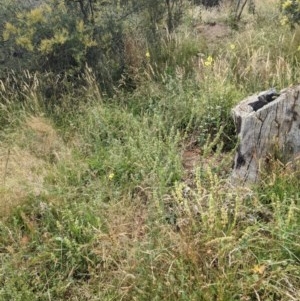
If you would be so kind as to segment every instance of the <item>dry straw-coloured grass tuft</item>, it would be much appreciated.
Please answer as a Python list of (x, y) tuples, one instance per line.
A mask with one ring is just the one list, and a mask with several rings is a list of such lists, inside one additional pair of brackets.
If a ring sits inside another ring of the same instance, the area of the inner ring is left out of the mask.
[(24, 138), (27, 140), (29, 137), (30, 148), (34, 153), (37, 157), (44, 156), (54, 156), (58, 160), (59, 153), (62, 148), (63, 143), (56, 131), (53, 127), (48, 120), (42, 117), (30, 117), (26, 122), (26, 127), (25, 131), (27, 131)]
[(0, 149), (0, 191), (1, 195), (0, 204), (0, 217), (6, 216), (13, 207), (21, 204), (28, 194), (39, 195), (43, 190), (43, 180), (46, 169), (45, 162), (42, 160), (37, 158), (28, 151), (15, 146), (11, 148), (3, 146)]
[(3, 144), (0, 148), (0, 192), (1, 196), (0, 203), (0, 217), (7, 216), (11, 209), (21, 204), (30, 195), (38, 195), (47, 191), (44, 187), (44, 179), (52, 163), (66, 157), (69, 153), (62, 140), (59, 136), (54, 128), (46, 118), (42, 117), (29, 117), (14, 135), (14, 141), (9, 144)]

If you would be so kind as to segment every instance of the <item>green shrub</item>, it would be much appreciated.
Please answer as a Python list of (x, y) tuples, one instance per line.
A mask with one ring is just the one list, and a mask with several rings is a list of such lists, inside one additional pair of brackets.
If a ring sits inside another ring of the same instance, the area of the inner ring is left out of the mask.
[[(82, 127), (82, 137), (86, 146), (82, 150), (88, 157), (87, 161), (90, 172), (101, 179), (104, 189), (101, 189), (105, 200), (112, 200), (117, 196), (127, 191), (132, 192), (138, 187), (156, 187), (155, 190), (160, 191), (164, 191), (181, 177), (182, 169), (181, 171), (180, 157), (178, 153), (179, 134), (174, 127), (164, 128), (160, 115), (153, 115), (152, 121), (148, 120), (148, 116), (143, 117), (135, 116), (131, 113), (119, 107), (109, 106), (104, 107), (95, 107), (84, 115), (84, 120), (79, 120), (80, 127)], [(81, 126), (84, 121), (85, 127)]]
[[(69, 1), (48, 0), (42, 4), (33, 7), (29, 5), (19, 10), (14, 1), (9, 7), (11, 13), (5, 17), (2, 32), (2, 38), (5, 44), (2, 48), (4, 52), (8, 52), (6, 56), (10, 57), (11, 67), (15, 69), (29, 69), (33, 71), (49, 71), (61, 74), (68, 73), (73, 81), (83, 72), (86, 64), (92, 67), (99, 83), (105, 91), (112, 94), (115, 86), (135, 87), (137, 78), (135, 74), (145, 68), (147, 49), (154, 49), (158, 53), (161, 48), (162, 38), (172, 32), (179, 24), (183, 10), (183, 4), (181, 0), (163, 3), (159, 1), (150, 2), (146, 1), (129, 1), (125, 3), (116, 2), (105, 4), (82, 0), (77, 2)], [(130, 20), (134, 20), (138, 25), (133, 27)], [(167, 31), (162, 30), (166, 24)]]
[[(100, 220), (95, 216), (93, 212), (86, 208), (83, 203), (60, 204), (59, 208), (42, 197), (35, 200), (33, 197), (28, 199), (28, 203), (17, 209), (9, 220), (11, 226), (16, 236), (12, 237), (6, 231), (1, 231), (1, 243), (11, 244), (12, 253), (1, 254), (2, 264), (2, 272), (5, 271), (5, 275), (1, 273), (0, 278), (1, 285), (0, 292), (0, 300), (46, 300), (50, 295), (57, 300), (63, 300), (65, 295), (76, 282), (85, 281), (90, 277), (89, 272), (89, 267), (97, 265), (102, 259), (96, 257), (88, 246), (93, 240), (95, 236), (95, 229), (101, 225)], [(24, 266), (16, 272), (13, 265), (20, 260)], [(23, 258), (19, 258), (19, 252), (26, 250), (30, 253)]]
[(96, 46), (96, 42), (92, 36), (92, 28), (87, 25), (79, 18), (70, 14), (66, 5), (62, 2), (58, 4), (54, 0), (48, 4), (42, 4), (29, 10), (16, 13), (17, 19), (12, 23), (7, 20), (3, 34), (4, 41), (8, 41), (12, 37), (16, 46), (20, 47), (24, 51), (31, 53), (30, 58), (34, 58), (31, 62), (35, 68), (41, 65), (41, 70), (52, 70), (58, 72), (69, 69), (80, 70), (84, 66), (86, 54), (89, 48)]
[(295, 25), (300, 23), (300, 1), (298, 0), (281, 0), (281, 12), (282, 10), (283, 17), (281, 21), (282, 24), (288, 24), (292, 27), (296, 26)]

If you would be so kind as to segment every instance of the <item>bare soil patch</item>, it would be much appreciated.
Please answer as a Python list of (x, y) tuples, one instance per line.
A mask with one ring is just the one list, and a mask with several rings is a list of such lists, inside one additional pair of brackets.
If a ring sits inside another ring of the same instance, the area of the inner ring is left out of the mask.
[(208, 44), (212, 44), (218, 42), (216, 41), (221, 41), (225, 38), (230, 36), (232, 32), (232, 30), (228, 25), (221, 23), (211, 22), (209, 23), (203, 24), (196, 26), (195, 31), (199, 34), (203, 35)]

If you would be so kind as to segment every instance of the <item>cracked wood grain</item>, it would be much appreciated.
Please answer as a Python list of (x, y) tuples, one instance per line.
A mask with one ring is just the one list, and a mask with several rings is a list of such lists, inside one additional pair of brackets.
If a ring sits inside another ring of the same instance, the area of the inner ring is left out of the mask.
[(254, 95), (247, 98), (241, 102), (232, 110), (233, 118), (235, 122), (239, 141), (239, 145), (235, 157), (233, 170), (231, 178), (235, 181), (244, 182), (256, 182), (260, 177), (261, 168), (265, 167), (267, 155), (274, 153), (275, 149), (281, 151), (283, 156), (287, 162), (300, 153), (300, 85), (289, 89), (282, 90), (280, 94), (276, 94), (276, 98), (268, 102), (262, 107), (256, 110), (253, 109), (253, 103), (256, 103), (262, 97), (259, 95), (266, 95), (266, 91), (258, 95)]

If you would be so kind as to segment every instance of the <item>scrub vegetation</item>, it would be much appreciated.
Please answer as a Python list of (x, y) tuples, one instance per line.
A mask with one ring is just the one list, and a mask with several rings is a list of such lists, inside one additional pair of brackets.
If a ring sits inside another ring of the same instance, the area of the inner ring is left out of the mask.
[(261, 181), (254, 185), (235, 187), (229, 180), (236, 143), (235, 129), (230, 113), (231, 108), (248, 95), (274, 87), (278, 90), (298, 83), (300, 75), (300, 30), (298, 26), (298, 1), (245, 1), (232, 1), (138, 0), (117, 1), (66, 0), (28, 1), (0, 0), (0, 236), (0, 301), (62, 300), (83, 301), (109, 300), (264, 301), (300, 301), (300, 173), (297, 160), (294, 165), (284, 164), (277, 158), (270, 158), (268, 170), (261, 170)]

